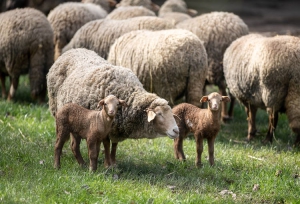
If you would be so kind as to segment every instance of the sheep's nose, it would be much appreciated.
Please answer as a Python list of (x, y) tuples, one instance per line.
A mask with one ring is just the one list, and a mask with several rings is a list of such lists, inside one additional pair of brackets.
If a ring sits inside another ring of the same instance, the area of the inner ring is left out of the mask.
[(179, 128), (177, 127), (178, 128), (174, 128), (173, 131), (174, 132), (177, 134), (179, 134)]
[(109, 113), (110, 114), (114, 114), (114, 110), (110, 110)]

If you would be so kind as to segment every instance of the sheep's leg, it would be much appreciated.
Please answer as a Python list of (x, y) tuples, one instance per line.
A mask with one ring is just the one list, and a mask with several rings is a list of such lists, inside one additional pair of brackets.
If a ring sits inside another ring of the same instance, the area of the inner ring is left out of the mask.
[(275, 113), (270, 113), (269, 116), (269, 126), (268, 131), (266, 137), (263, 142), (265, 143), (270, 142), (272, 142), (273, 136), (273, 134), (277, 125), (278, 121), (278, 112), (273, 112)]
[(81, 154), (80, 149), (81, 137), (73, 135), (72, 133), (71, 136), (71, 147), (73, 154), (75, 157), (80, 166), (83, 167), (85, 166), (85, 163)]
[(181, 161), (186, 160), (183, 150), (183, 140), (184, 138), (181, 133), (180, 136), (178, 138), (174, 139), (174, 148), (175, 158), (180, 160)]
[(116, 164), (116, 152), (118, 143), (112, 143), (111, 156), (111, 164), (114, 165)]
[(229, 118), (233, 118), (233, 113), (235, 101), (235, 97), (229, 92), (230, 99), (231, 99), (229, 108), (228, 112)]
[(249, 104), (245, 106), (246, 108), (246, 110), (248, 118), (247, 117), (248, 123), (248, 133), (247, 140), (249, 141), (254, 138), (254, 137), (256, 133), (257, 132), (255, 119), (256, 117), (257, 108)]
[[(227, 111), (227, 104), (226, 102), (222, 102), (222, 111), (221, 116), (222, 114), (222, 119), (224, 122), (228, 122), (226, 121), (230, 120), (230, 118)], [(219, 91), (222, 96), (227, 96), (226, 87), (225, 85), (220, 85), (219, 87)]]
[(60, 128), (61, 127), (56, 126), (57, 137), (55, 145), (55, 154), (54, 158), (55, 158), (54, 164), (54, 168), (59, 169), (60, 167), (60, 156), (61, 158), (62, 149), (64, 145), (64, 143), (68, 140), (70, 132), (63, 128), (64, 127)]
[(214, 145), (215, 137), (211, 137), (207, 139), (208, 143), (209, 160), (211, 166), (215, 165), (214, 164)]
[(201, 135), (200, 134), (196, 134), (195, 132), (196, 149), (196, 151), (197, 153), (195, 162), (196, 166), (201, 166), (201, 157), (203, 150), (203, 139)]
[(10, 77), (10, 88), (8, 98), (7, 100), (10, 101), (12, 100), (18, 87), (19, 79), (19, 77)]
[[(110, 149), (110, 141), (109, 137), (108, 137), (103, 140), (103, 141), (105, 156), (105, 160), (104, 164), (106, 168), (107, 167), (111, 166), (111, 162)], [(100, 148), (100, 145), (99, 146)]]
[(5, 74), (4, 74), (0, 72), (1, 87), (2, 91), (2, 98), (4, 98), (5, 99), (7, 94), (5, 84)]
[[(97, 170), (97, 164), (99, 152), (96, 150), (100, 150), (100, 147), (97, 146), (100, 146), (101, 142), (100, 140), (91, 140), (87, 139), (88, 150), (90, 163), (89, 170), (94, 172), (95, 171)], [(87, 138), (89, 138), (88, 136)]]

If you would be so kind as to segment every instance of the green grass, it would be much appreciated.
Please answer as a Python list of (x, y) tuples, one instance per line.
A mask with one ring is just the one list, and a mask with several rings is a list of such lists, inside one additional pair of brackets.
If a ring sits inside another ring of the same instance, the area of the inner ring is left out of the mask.
[[(103, 165), (103, 154), (99, 156), (98, 169), (95, 173), (90, 173), (87, 168), (83, 169), (79, 167), (67, 143), (64, 147), (60, 170), (54, 170), (53, 165), (53, 160), (55, 137), (55, 122), (48, 109), (47, 104), (41, 105), (34, 104), (28, 96), (29, 92), (28, 84), (23, 78), (22, 87), (18, 90), (16, 103), (0, 100), (0, 203), (300, 203), (300, 156), (299, 149), (293, 148), (294, 135), (289, 128), (286, 116), (281, 114), (280, 117), (273, 144), (264, 145), (261, 143), (267, 130), (267, 114), (263, 111), (258, 111), (257, 122), (260, 133), (251, 143), (244, 142), (247, 134), (247, 123), (244, 108), (238, 103), (235, 107), (235, 118), (231, 123), (223, 125), (215, 144), (216, 165), (210, 168), (207, 158), (208, 154), (206, 141), (204, 148), (202, 169), (194, 167), (195, 153), (195, 140), (191, 137), (184, 141), (184, 148), (187, 158), (186, 162), (175, 161), (173, 153), (173, 141), (165, 137), (152, 140), (145, 139), (139, 140), (126, 140), (120, 144), (117, 153), (118, 168), (105, 169)], [(87, 160), (87, 152), (86, 143), (82, 142), (81, 147), (83, 156)], [(252, 190), (255, 184), (259, 184), (259, 190)], [(228, 194), (220, 195), (222, 190), (228, 190)]]

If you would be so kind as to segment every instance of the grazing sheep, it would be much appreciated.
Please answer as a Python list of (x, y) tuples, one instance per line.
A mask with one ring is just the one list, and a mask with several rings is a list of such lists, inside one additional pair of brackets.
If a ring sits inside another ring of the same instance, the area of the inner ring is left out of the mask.
[(288, 119), (290, 128), (296, 133), (297, 137), (295, 144), (300, 144), (300, 87), (299, 83), (300, 79), (300, 38), (289, 36), (264, 37), (257, 34), (250, 34), (234, 41), (227, 49), (224, 55), (224, 74), (229, 89), (232, 94), (244, 104), (248, 118), (248, 140), (252, 139), (255, 135), (256, 131), (255, 118), (256, 112), (258, 108), (267, 110), (269, 117), (269, 129), (265, 141), (272, 141), (273, 133), (276, 127), (278, 119), (278, 112), (286, 112)]
[(135, 17), (142, 16), (156, 16), (154, 12), (142, 6), (121, 6), (123, 7), (119, 7), (114, 10), (109, 14), (107, 15), (106, 19), (122, 20)]
[(36, 9), (29, 8), (17, 9), (5, 12), (0, 14), (0, 74), (2, 90), (2, 98), (7, 96), (5, 85), (5, 77), (10, 76), (10, 87), (7, 99), (11, 101), (17, 89), (20, 75), (28, 73), (30, 82), (31, 96), (36, 99), (43, 101), (46, 95), (46, 75), (53, 62), (53, 31), (45, 15)]
[(80, 29), (78, 31), (68, 45), (64, 47), (63, 52), (65, 52), (73, 48), (86, 48), (95, 51), (99, 55), (105, 59), (107, 58), (109, 51), (110, 47), (115, 41), (118, 38), (124, 34), (134, 30), (139, 30), (143, 29), (152, 30), (158, 30), (169, 29), (174, 28), (174, 25), (167, 21), (158, 17), (144, 16), (129, 19), (121, 20), (114, 20), (108, 19), (98, 20), (90, 22), (85, 25)]
[(54, 58), (55, 60), (61, 55), (61, 51), (63, 47), (68, 44), (78, 29), (88, 22), (98, 19), (104, 18), (107, 16), (107, 12), (100, 6), (95, 4), (88, 3), (72, 2), (68, 2), (59, 5), (48, 14), (48, 19), (53, 29), (54, 34), (55, 54)]
[(81, 2), (86, 3), (92, 3), (98, 5), (102, 6), (101, 7), (107, 11), (107, 13), (111, 12), (112, 9), (114, 9), (117, 3), (115, 0), (81, 0)]
[(172, 109), (174, 115), (178, 116), (177, 124), (180, 132), (179, 137), (174, 140), (174, 144), (175, 158), (181, 160), (186, 160), (183, 150), (183, 139), (187, 137), (187, 134), (191, 132), (194, 133), (194, 138), (195, 136), (197, 154), (195, 163), (197, 166), (201, 165), (201, 155), (203, 151), (203, 139), (206, 138), (208, 143), (209, 161), (210, 165), (214, 165), (214, 142), (217, 135), (220, 130), (221, 126), (221, 110), (220, 106), (221, 102), (229, 102), (230, 98), (227, 96), (222, 96), (215, 91), (207, 96), (203, 96), (200, 102), (208, 102), (208, 109), (202, 109), (195, 106), (187, 103), (183, 103), (176, 106)]
[[(221, 95), (227, 95), (226, 90), (226, 83), (224, 77), (222, 61), (223, 61), (223, 55), (227, 47), (236, 39), (240, 37), (249, 33), (247, 25), (236, 15), (232, 13), (224, 12), (210, 12), (212, 13), (203, 14), (199, 16), (182, 22), (177, 24), (177, 28), (180, 28), (189, 30), (198, 36), (204, 43), (207, 52), (208, 58), (208, 69), (207, 82), (210, 84), (214, 84), (218, 86), (220, 91)], [(232, 98), (229, 110), (229, 115), (227, 112), (225, 103), (223, 103), (223, 107), (222, 116), (223, 120), (230, 118), (233, 114), (234, 99)]]
[(118, 66), (129, 67), (137, 76), (147, 91), (155, 93), (159, 96), (170, 101), (171, 105), (174, 105), (176, 100), (181, 98), (182, 96), (186, 96), (186, 101), (200, 107), (199, 101), (202, 95), (205, 79), (207, 72), (207, 55), (204, 46), (197, 36), (189, 31), (180, 29), (169, 29), (171, 30), (151, 31), (147, 30), (133, 31), (126, 34), (117, 39), (115, 43), (111, 47), (109, 54), (108, 61), (113, 64)]
[(121, 0), (116, 6), (116, 7), (127, 6), (142, 6), (155, 12), (156, 12), (161, 8), (158, 5), (154, 3), (150, 0)]
[(97, 108), (102, 107), (102, 111), (89, 110), (78, 105), (73, 103), (66, 104), (57, 112), (56, 117), (56, 135), (57, 137), (55, 147), (55, 159), (54, 168), (60, 168), (60, 158), (62, 151), (63, 145), (69, 138), (71, 133), (72, 141), (71, 146), (73, 154), (80, 165), (83, 166), (85, 163), (80, 152), (80, 145), (81, 139), (86, 139), (87, 143), (90, 163), (90, 170), (94, 172), (97, 168), (97, 163), (100, 147), (102, 141), (104, 145), (105, 155), (105, 166), (107, 167), (111, 165), (110, 156), (110, 141), (108, 137), (113, 121), (118, 109), (118, 105), (126, 106), (125, 100), (119, 100), (116, 96), (110, 95), (105, 98), (101, 100), (98, 104)]
[(49, 98), (49, 106), (51, 113), (55, 116), (58, 109), (67, 103), (75, 103), (89, 109), (96, 109), (98, 100), (110, 94), (112, 94), (119, 98), (125, 99), (126, 103), (131, 105), (124, 110), (117, 112), (109, 137), (112, 142), (111, 158), (114, 165), (115, 161), (116, 150), (118, 142), (130, 138), (134, 139), (145, 138), (154, 138), (167, 135), (173, 139), (178, 137), (179, 131), (172, 113), (172, 111), (166, 100), (161, 98), (154, 94), (146, 92), (136, 76), (131, 70), (127, 68), (114, 66), (108, 63), (94, 52), (83, 48), (79, 49), (73, 49), (63, 54), (53, 65), (50, 69), (47, 78)]

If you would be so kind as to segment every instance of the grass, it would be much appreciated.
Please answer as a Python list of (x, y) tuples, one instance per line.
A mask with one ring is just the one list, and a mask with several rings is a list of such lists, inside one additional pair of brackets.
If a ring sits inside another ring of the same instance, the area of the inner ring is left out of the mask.
[[(263, 111), (258, 111), (257, 122), (260, 133), (251, 143), (244, 142), (247, 132), (246, 116), (242, 105), (236, 104), (235, 108), (235, 118), (231, 123), (223, 125), (215, 144), (216, 165), (210, 168), (207, 158), (207, 144), (205, 143), (203, 157), (203, 168), (194, 167), (195, 153), (195, 140), (191, 137), (184, 141), (184, 148), (187, 158), (186, 162), (175, 161), (173, 153), (173, 141), (165, 137), (152, 140), (145, 139), (139, 140), (126, 140), (120, 144), (117, 153), (118, 167), (111, 169), (105, 169), (103, 165), (103, 154), (99, 156), (98, 169), (94, 174), (85, 169), (80, 168), (71, 152), (68, 143), (64, 147), (60, 170), (54, 170), (53, 165), (53, 158), (55, 138), (55, 122), (48, 109), (47, 105), (40, 105), (33, 103), (29, 97), (29, 90), (27, 80), (22, 78), (20, 88), (17, 93), (17, 100), (13, 102), (0, 101), (0, 203), (133, 203), (294, 203), (300, 203), (300, 151), (292, 146), (295, 137), (289, 128), (286, 116), (281, 114), (273, 143), (264, 146), (261, 142), (267, 130), (267, 114)], [(87, 160), (87, 152), (86, 143), (82, 142), (81, 149), (83, 156)], [(255, 184), (259, 186), (256, 190), (252, 190)]]

